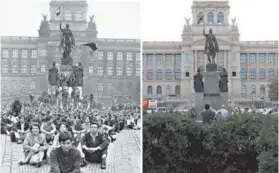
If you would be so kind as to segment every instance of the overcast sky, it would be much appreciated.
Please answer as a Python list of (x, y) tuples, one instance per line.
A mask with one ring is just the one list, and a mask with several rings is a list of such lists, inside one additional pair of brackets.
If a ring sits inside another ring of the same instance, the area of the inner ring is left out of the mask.
[[(88, 15), (94, 14), (98, 29), (98, 36), (104, 38), (142, 38), (142, 40), (163, 40), (168, 41), (170, 40), (177, 41), (181, 40), (182, 29), (185, 22), (184, 17), (192, 17), (191, 6), (193, 0), (141, 0), (140, 6), (138, 1), (132, 0), (121, 1), (119, 0), (88, 0)], [(279, 4), (279, 0), (230, 0), (230, 18), (235, 16), (241, 35), (240, 40), (279, 40), (278, 10)], [(49, 14), (49, 4), (50, 0), (1, 0), (0, 9), (0, 19), (1, 21), (0, 34), (6, 36), (37, 36), (40, 23), (42, 17), (42, 13)]]

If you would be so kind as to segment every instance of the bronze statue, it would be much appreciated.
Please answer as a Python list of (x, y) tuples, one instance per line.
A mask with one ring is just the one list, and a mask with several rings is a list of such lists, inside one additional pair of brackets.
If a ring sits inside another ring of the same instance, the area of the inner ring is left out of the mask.
[(44, 21), (45, 22), (47, 22), (47, 15), (42, 14)]
[(51, 85), (57, 85), (59, 83), (59, 79), (58, 70), (56, 67), (56, 65), (57, 64), (53, 63), (53, 67), (49, 70), (48, 78), (50, 86)]
[(220, 75), (219, 86), (220, 92), (228, 92), (228, 84), (227, 86), (228, 80), (228, 75), (225, 68), (223, 68), (223, 71), (218, 75)]
[(74, 48), (75, 50), (75, 40), (71, 30), (70, 31), (69, 24), (66, 24), (66, 28), (62, 29), (61, 24), (60, 22), (60, 30), (62, 31), (63, 35), (59, 46), (60, 50), (63, 49), (63, 56), (62, 65), (68, 65), (68, 64), (72, 65), (72, 59), (70, 55), (71, 53), (71, 49)]
[[(216, 52), (219, 52), (219, 47), (215, 36), (212, 32), (212, 31), (211, 27), (209, 30), (209, 34), (205, 34), (205, 29), (203, 29), (203, 33), (206, 38), (205, 46), (204, 51), (205, 55), (206, 53), (208, 58), (209, 63), (214, 63), (215, 65), (215, 60)], [(212, 57), (212, 59), (209, 58)]]
[(200, 72), (200, 69), (198, 69), (197, 72), (197, 74), (195, 74), (194, 79), (194, 86), (195, 92), (204, 92), (203, 76)]
[(89, 15), (90, 21), (90, 23), (93, 23), (94, 15), (90, 16)]

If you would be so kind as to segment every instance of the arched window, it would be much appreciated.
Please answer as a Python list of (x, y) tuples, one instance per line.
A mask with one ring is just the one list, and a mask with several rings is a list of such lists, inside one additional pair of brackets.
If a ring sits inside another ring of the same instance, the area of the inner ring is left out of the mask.
[(113, 67), (109, 66), (107, 70), (107, 72), (108, 76), (112, 76), (113, 74)]
[(169, 68), (166, 72), (166, 79), (168, 80), (172, 80), (172, 72)]
[(94, 70), (93, 66), (89, 66), (89, 74), (93, 74)]
[(113, 85), (110, 81), (108, 84), (108, 91), (111, 91), (113, 89)]
[(170, 95), (171, 88), (170, 85), (167, 85), (166, 88), (166, 94), (167, 96)]
[(153, 78), (153, 73), (152, 69), (149, 69), (147, 73), (147, 80), (152, 80)]
[(197, 24), (203, 24), (204, 22), (204, 14), (201, 12), (199, 12), (197, 16)]
[(175, 80), (180, 80), (181, 73), (180, 69), (177, 69), (175, 73)]
[(152, 86), (149, 85), (147, 88), (147, 95), (152, 95)]
[(224, 14), (221, 12), (219, 12), (218, 15), (218, 19), (217, 20), (218, 24), (223, 24), (224, 22)]
[(251, 95), (256, 95), (256, 85), (251, 85)]
[(265, 79), (265, 70), (264, 69), (260, 69), (260, 79)]
[(128, 76), (132, 76), (132, 69), (129, 65), (126, 70), (127, 77)]
[(264, 96), (265, 94), (265, 87), (266, 86), (262, 85), (260, 87), (260, 94)]
[(98, 67), (98, 76), (103, 76), (104, 73), (103, 68), (104, 67)]
[(21, 73), (27, 73), (27, 66), (26, 65), (22, 65), (21, 69)]
[(81, 21), (82, 19), (82, 12), (81, 11), (77, 11), (75, 15), (75, 20), (77, 21)]
[(98, 83), (98, 91), (101, 92), (102, 92), (104, 88), (103, 87), (103, 83)]
[(247, 79), (247, 74), (245, 69), (243, 68), (242, 67), (240, 74), (241, 72), (241, 79)]
[(36, 88), (36, 82), (34, 81), (32, 81), (30, 87), (31, 90), (35, 90)]
[(13, 65), (12, 68), (12, 73), (18, 73), (18, 66), (17, 65)]
[(241, 96), (245, 98), (247, 95), (247, 86), (246, 85), (242, 85), (241, 88)]
[(72, 20), (72, 16), (71, 11), (67, 10), (65, 13), (65, 20), (68, 21)]
[(122, 76), (123, 74), (122, 68), (118, 66), (117, 69), (117, 76)]
[(275, 77), (275, 73), (273, 69), (269, 69), (269, 79), (274, 79)]
[(178, 97), (180, 94), (180, 86), (177, 85), (175, 88), (175, 93)]
[(21, 91), (22, 90), (24, 90), (25, 86), (25, 81), (21, 81), (20, 84)]
[(162, 88), (159, 84), (157, 87), (157, 95), (161, 95), (162, 93)]
[(33, 65), (31, 67), (31, 74), (35, 74), (36, 72), (36, 67), (37, 66)]
[(157, 71), (156, 78), (158, 80), (162, 80), (163, 76), (163, 72), (162, 69), (158, 69)]
[(3, 65), (2, 69), (2, 73), (8, 73), (9, 70), (8, 65)]
[(209, 12), (207, 15), (207, 20), (208, 24), (214, 24), (214, 16), (213, 12)]
[(250, 79), (256, 79), (256, 69), (250, 69)]
[(136, 76), (140, 76), (140, 66), (137, 66), (136, 69)]

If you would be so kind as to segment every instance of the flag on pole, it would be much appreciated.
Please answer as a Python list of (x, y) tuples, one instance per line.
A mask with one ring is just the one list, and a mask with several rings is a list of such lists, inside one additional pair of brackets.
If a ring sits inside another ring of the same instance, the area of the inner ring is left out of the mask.
[(96, 51), (98, 49), (95, 43), (91, 42), (91, 43), (82, 44), (82, 45), (90, 47), (93, 51)]
[(60, 14), (60, 5), (59, 7), (56, 11), (56, 16), (59, 16)]

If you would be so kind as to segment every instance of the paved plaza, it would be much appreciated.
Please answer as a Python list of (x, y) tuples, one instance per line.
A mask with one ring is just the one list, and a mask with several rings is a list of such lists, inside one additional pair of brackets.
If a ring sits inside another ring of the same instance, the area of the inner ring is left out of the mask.
[[(108, 153), (107, 166), (107, 170), (101, 170), (99, 164), (89, 164), (81, 170), (85, 173), (93, 173), (91, 172), (98, 173), (139, 173), (141, 167), (140, 163), (141, 155), (140, 157), (141, 150), (140, 143), (141, 145), (140, 138), (141, 134), (139, 130), (122, 130), (117, 136), (117, 140), (109, 145)], [(19, 160), (23, 158), (23, 153), (22, 144), (20, 145), (15, 143), (11, 143), (9, 136), (5, 135), (1, 135), (1, 168), (0, 172), (3, 173), (49, 173), (50, 165), (43, 165), (42, 167), (38, 168), (28, 165), (19, 166), (17, 163)]]

